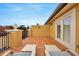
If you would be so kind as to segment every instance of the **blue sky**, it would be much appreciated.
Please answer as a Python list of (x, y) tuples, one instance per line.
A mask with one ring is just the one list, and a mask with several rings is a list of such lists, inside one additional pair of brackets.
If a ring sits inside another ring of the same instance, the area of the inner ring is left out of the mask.
[(56, 8), (58, 5), (59, 4), (51, 3), (0, 3), (0, 25), (11, 25), (15, 24), (28, 26), (29, 24), (29, 26), (34, 25), (36, 25), (38, 23), (41, 25), (43, 25), (47, 20), (52, 13)]

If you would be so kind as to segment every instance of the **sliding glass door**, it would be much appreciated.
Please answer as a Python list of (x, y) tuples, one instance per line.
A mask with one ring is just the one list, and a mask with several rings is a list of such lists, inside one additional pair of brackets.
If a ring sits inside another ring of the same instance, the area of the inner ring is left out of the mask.
[(58, 20), (56, 23), (56, 29), (57, 35), (56, 33), (56, 38), (61, 40), (67, 43), (70, 43), (70, 37), (71, 33), (70, 35), (71, 31), (71, 17), (69, 16), (67, 17), (62, 20)]
[(71, 31), (71, 17), (69, 16), (67, 17), (63, 20), (63, 41), (67, 42), (65, 43), (70, 43), (70, 37), (71, 33), (70, 35)]

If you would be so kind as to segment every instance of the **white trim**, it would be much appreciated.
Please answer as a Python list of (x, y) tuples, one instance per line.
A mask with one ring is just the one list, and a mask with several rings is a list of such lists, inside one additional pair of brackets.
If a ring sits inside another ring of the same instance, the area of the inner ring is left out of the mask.
[(6, 56), (11, 52), (13, 51), (11, 50), (10, 50), (6, 52), (1, 56)]
[(50, 56), (49, 51), (62, 51), (55, 45), (47, 45), (43, 46), (45, 47), (45, 54), (46, 56)]
[(60, 19), (61, 20), (56, 20), (55, 23), (55, 30), (56, 30), (55, 34), (55, 38), (58, 40), (60, 40), (63, 38), (62, 33), (63, 32), (61, 32), (61, 36), (60, 37), (61, 39), (58, 38), (57, 37), (57, 25), (58, 21), (61, 21), (61, 30), (62, 31), (62, 26), (63, 28), (62, 24), (62, 20)]
[(32, 52), (31, 56), (35, 56), (36, 54), (36, 45), (34, 44), (28, 44), (22, 49), (20, 50), (23, 51), (32, 51)]
[[(75, 51), (76, 45), (76, 9), (73, 9), (72, 12), (73, 12), (72, 15), (72, 21), (71, 26), (72, 24), (71, 29), (71, 46), (73, 49), (73, 51)], [(72, 41), (72, 39), (73, 39), (73, 40)]]
[(74, 55), (78, 56), (78, 54), (69, 49), (65, 50), (67, 51), (62, 51), (55, 45), (47, 45), (43, 46), (45, 47), (45, 54), (46, 56), (50, 56), (49, 51), (55, 51), (53, 52), (57, 51), (55, 52), (61, 52), (61, 53), (69, 51), (73, 53)]

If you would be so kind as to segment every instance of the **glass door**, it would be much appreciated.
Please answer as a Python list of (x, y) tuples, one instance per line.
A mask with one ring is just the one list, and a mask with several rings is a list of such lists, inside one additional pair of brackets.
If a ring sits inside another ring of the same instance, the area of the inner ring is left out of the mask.
[(63, 41), (67, 42), (65, 43), (70, 43), (70, 37), (71, 33), (70, 35), (71, 31), (71, 17), (69, 16), (67, 17), (63, 20)]

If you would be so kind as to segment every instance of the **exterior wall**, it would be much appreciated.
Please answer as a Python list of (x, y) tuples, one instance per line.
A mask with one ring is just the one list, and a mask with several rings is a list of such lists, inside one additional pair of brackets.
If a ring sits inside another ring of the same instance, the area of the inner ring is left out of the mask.
[(53, 23), (50, 27), (50, 37), (54, 39), (55, 39), (55, 24)]
[(76, 16), (77, 18), (76, 25), (76, 52), (78, 52), (79, 54), (79, 4), (75, 7), (77, 8), (76, 12), (77, 10), (76, 14), (77, 12)]
[[(73, 8), (71, 8), (59, 17), (55, 19), (54, 20), (56, 21), (52, 21), (47, 24), (53, 23), (50, 28), (51, 30), (50, 29), (51, 34), (50, 32), (50, 37), (54, 38), (53, 37), (54, 35), (56, 40), (57, 40), (64, 45), (74, 51), (75, 51), (76, 47), (76, 4)], [(63, 19), (67, 16), (69, 15), (72, 16), (71, 21), (72, 22), (71, 25), (71, 33), (70, 37), (72, 37), (70, 39), (71, 43), (69, 43), (69, 44), (63, 41)], [(56, 35), (57, 37), (56, 26), (56, 22), (57, 20), (61, 20), (62, 21), (61, 24), (62, 29), (61, 27), (62, 32), (61, 35), (61, 39), (57, 39)], [(79, 35), (78, 37), (79, 33), (78, 32), (77, 36), (79, 40)], [(78, 31), (79, 29), (78, 27), (77, 27)], [(78, 44), (79, 44), (79, 42), (77, 40)], [(60, 13), (59, 11), (58, 15)], [(77, 25), (78, 26), (79, 25), (79, 23)], [(79, 19), (78, 21), (77, 22), (79, 22)], [(53, 20), (52, 18), (51, 20)], [(65, 9), (64, 8), (64, 10), (65, 10)], [(78, 14), (79, 16), (79, 13)], [(51, 29), (51, 27), (52, 27), (52, 28)], [(54, 32), (54, 33), (53, 34), (53, 32)]]
[(22, 31), (13, 31), (15, 32), (10, 32), (9, 37), (9, 44), (10, 48), (14, 48), (18, 47), (22, 45)]
[(49, 37), (50, 36), (49, 33), (50, 35), (49, 31), (50, 27), (47, 25), (42, 25), (36, 26), (38, 25), (32, 25), (32, 27), (29, 33), (30, 36), (33, 37)]
[[(63, 39), (64, 34), (63, 33), (63, 23), (61, 25), (61, 32), (62, 30), (61, 36), (61, 40), (60, 38), (61, 43), (65, 45), (67, 47), (74, 51), (75, 51), (76, 46), (75, 48), (76, 43), (75, 45), (76, 37), (75, 39), (76, 33), (76, 22), (75, 24), (76, 20), (76, 14), (75, 16), (76, 12), (76, 8), (74, 8), (72, 9), (65, 14), (59, 19), (63, 22), (64, 17), (65, 18), (69, 16), (71, 16), (71, 23), (70, 36), (70, 43), (65, 42)], [(56, 37), (56, 39), (57, 39), (57, 38)]]

